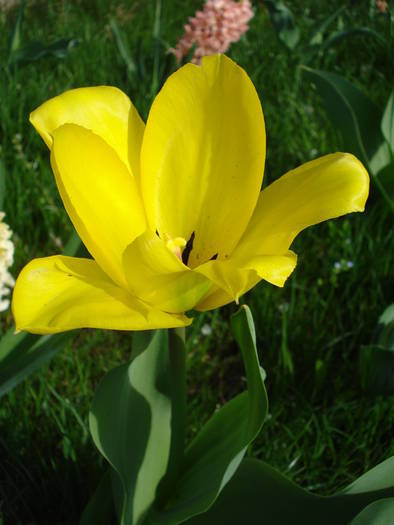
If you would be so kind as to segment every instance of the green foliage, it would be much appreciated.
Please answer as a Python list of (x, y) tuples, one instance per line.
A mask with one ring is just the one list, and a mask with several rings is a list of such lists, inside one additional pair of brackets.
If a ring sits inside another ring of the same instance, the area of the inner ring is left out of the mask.
[(394, 303), (386, 308), (380, 317), (373, 344), (361, 348), (360, 353), (360, 365), (361, 381), (364, 389), (376, 394), (394, 394)]
[(360, 512), (349, 525), (389, 525), (393, 521), (394, 517), (394, 498), (385, 498), (372, 503)]
[(295, 22), (293, 14), (283, 1), (265, 0), (264, 4), (266, 5), (269, 11), (271, 18), (279, 39), (290, 49), (294, 49), (298, 44), (300, 37), (300, 32)]
[(255, 333), (252, 315), (247, 307), (243, 307), (232, 318), (231, 324), (234, 335), (241, 350), (246, 372), (248, 391), (237, 396), (215, 413), (192, 441), (186, 450), (181, 473), (173, 488), (172, 497), (165, 507), (154, 514), (153, 521), (158, 524), (181, 523), (192, 516), (203, 512), (210, 507), (220, 492), (236, 471), (248, 446), (260, 430), (267, 415), (268, 403), (264, 385), (263, 373), (260, 368), (257, 354)]
[[(342, 492), (330, 497), (323, 497), (315, 495), (297, 486), (271, 467), (263, 462), (252, 459), (245, 459), (236, 474), (222, 493), (213, 507), (205, 514), (189, 522), (192, 525), (213, 525), (219, 523), (234, 525), (245, 522), (246, 516), (248, 525), (257, 525), (261, 523), (268, 525), (284, 524), (305, 525), (314, 525), (318, 523), (324, 525), (347, 525), (352, 518), (362, 509), (375, 500), (386, 501), (381, 499), (394, 495), (394, 458), (384, 462), (365, 474), (353, 484)], [(385, 518), (394, 519), (394, 508), (392, 504), (385, 506)], [(368, 516), (373, 515), (368, 511)]]
[[(345, 149), (355, 154), (368, 166), (373, 176), (380, 173), (380, 177), (373, 178), (389, 206), (394, 212), (394, 194), (390, 193), (392, 183), (389, 179), (386, 183), (387, 175), (381, 173), (390, 163), (392, 156), (389, 145), (385, 143), (381, 128), (381, 113), (370, 98), (365, 95), (344, 78), (338, 75), (324, 71), (316, 70), (303, 66), (303, 74), (313, 82), (322, 98), (326, 109), (335, 127), (339, 129), (343, 137)], [(384, 134), (389, 133), (389, 117), (385, 117)], [(392, 110), (389, 102), (387, 113)]]
[(178, 344), (174, 349), (169, 342), (168, 332), (164, 330), (156, 332), (147, 348), (136, 356), (130, 363), (110, 371), (101, 382), (93, 400), (90, 416), (90, 430), (95, 444), (119, 476), (123, 491), (121, 506), (118, 510), (120, 524), (136, 524), (142, 522), (145, 514), (153, 503), (158, 485), (166, 472), (171, 448), (171, 394), (170, 353), (181, 349)]
[(387, 102), (383, 115), (381, 123), (381, 127), (382, 133), (385, 139), (391, 148), (392, 152), (394, 152), (394, 90), (390, 96)]
[(62, 38), (50, 44), (45, 44), (38, 41), (34, 41), (22, 47), (19, 47), (15, 50), (12, 53), (9, 60), (9, 65), (13, 66), (17, 64), (24, 64), (24, 65), (48, 56), (53, 56), (57, 58), (65, 58), (70, 50), (71, 50), (78, 45), (78, 40), (71, 38)]
[[(258, 345), (263, 351), (270, 402), (269, 417), (250, 451), (253, 456), (264, 459), (300, 485), (323, 494), (331, 493), (394, 452), (392, 439), (393, 403), (389, 396), (374, 398), (361, 391), (357, 369), (359, 347), (371, 342), (381, 310), (392, 302), (394, 289), (392, 217), (379, 201), (368, 199), (367, 212), (311, 228), (296, 240), (293, 249), (300, 255), (296, 272), (282, 290), (262, 282), (246, 299), (255, 317)], [(72, 87), (99, 84), (113, 84), (127, 92), (145, 120), (150, 106), (153, 57), (152, 38), (155, 10), (155, 1), (107, 3), (102, 0), (79, 2), (27, 3), (23, 33), (24, 41), (52, 42), (64, 36), (66, 25), (81, 44), (63, 60), (50, 57), (0, 74), (0, 131), (1, 157), (7, 170), (6, 220), (14, 232), (15, 252), (14, 277), (31, 258), (60, 253), (73, 229), (63, 209), (49, 165), (48, 151), (28, 122), (28, 113), (48, 98)], [(82, 329), (52, 361), (0, 399), (0, 506), (6, 523), (76, 523), (104, 468), (97, 465), (97, 454), (86, 436), (88, 412), (93, 392), (104, 373), (129, 359), (130, 334)], [(257, 1), (250, 30), (238, 43), (231, 46), (229, 55), (250, 73), (261, 99), (267, 127), (267, 158), (265, 183), (270, 183), (286, 171), (314, 157), (344, 148), (339, 132), (332, 125), (309, 82), (296, 83), (295, 60), (276, 37), (266, 9)], [(210, 415), (245, 388), (242, 362), (226, 322), (235, 308), (234, 304), (217, 311), (197, 316), (187, 339), (188, 440), (192, 439)], [(363, 89), (379, 108), (384, 108), (394, 80), (391, 56), (374, 38), (353, 37), (339, 42), (314, 58), (313, 67), (341, 74)], [(188, 17), (201, 7), (201, 0), (173, 0), (162, 4), (161, 29), (161, 49), (174, 46)], [(344, 4), (340, 1), (318, 4), (309, 0), (303, 3), (288, 2), (301, 32), (300, 46), (307, 44), (307, 36)], [(383, 35), (388, 17), (375, 12), (373, 17), (366, 2), (346, 5), (342, 27), (368, 27)], [(108, 25), (111, 18), (115, 18), (137, 67), (136, 81), (132, 83)], [(8, 58), (8, 43), (18, 12), (0, 13), (0, 53), (4, 64)], [(284, 369), (280, 351), (284, 337), (294, 366), (293, 376)], [(13, 324), (10, 312), (0, 313), (2, 334)], [(353, 268), (335, 270), (335, 261), (353, 261)], [(280, 306), (289, 304), (284, 335)], [(317, 359), (324, 363), (324, 372), (315, 383)], [(161, 55), (161, 74), (165, 77), (166, 58)], [(201, 330), (207, 325), (213, 333), (209, 334)], [(75, 417), (79, 414), (86, 430)]]
[(0, 398), (22, 381), (33, 372), (37, 370), (44, 364), (54, 357), (58, 351), (62, 349), (69, 336), (66, 334), (61, 334), (53, 336), (35, 336), (24, 332), (14, 335), (15, 328), (11, 328), (0, 340)]

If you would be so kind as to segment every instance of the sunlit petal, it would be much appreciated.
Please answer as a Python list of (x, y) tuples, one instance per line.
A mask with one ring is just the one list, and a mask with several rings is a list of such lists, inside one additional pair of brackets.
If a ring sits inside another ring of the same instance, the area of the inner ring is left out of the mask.
[(72, 123), (85, 127), (98, 135), (114, 149), (120, 158), (131, 170), (137, 176), (139, 172), (139, 158), (142, 138), (144, 130), (144, 124), (135, 108), (127, 96), (117, 88), (108, 86), (99, 86), (74, 89), (66, 92), (47, 101), (30, 114), (30, 120), (50, 149), (53, 143), (53, 131), (65, 123)]
[(193, 271), (182, 263), (180, 259), (166, 247), (166, 243), (156, 235), (147, 232), (136, 239), (126, 250), (124, 256), (124, 267), (130, 290), (145, 301), (163, 310), (176, 313), (186, 311), (194, 307), (208, 292), (212, 287), (210, 280), (200, 274)]
[[(282, 255), (267, 255), (252, 257), (246, 260), (234, 259), (231, 258), (226, 261), (211, 261), (195, 269), (195, 271), (204, 275), (225, 292), (227, 296), (236, 301), (260, 280), (263, 279), (281, 288), (296, 266), (297, 258), (293, 252), (288, 251)], [(196, 308), (201, 309), (201, 305), (207, 304), (208, 296)]]
[(224, 56), (215, 55), (203, 59), (201, 67), (189, 64), (181, 68), (169, 78), (153, 103), (146, 126), (141, 153), (141, 187), (149, 224), (153, 231), (158, 230), (161, 236), (182, 237), (188, 241), (195, 232), (193, 248), (188, 262), (191, 268), (207, 261), (217, 254), (219, 259), (229, 255), (244, 231), (255, 207), (263, 175), (265, 155), (265, 131), (263, 115), (259, 99), (252, 82), (242, 68)]
[(353, 155), (345, 153), (334, 153), (309, 162), (289, 172), (263, 190), (250, 223), (242, 239), (234, 252), (234, 256), (249, 257), (253, 255), (274, 254), (280, 254), (286, 252), (297, 234), (305, 228), (323, 221), (352, 212), (363, 211), (369, 190), (369, 176), (362, 164)]
[(122, 255), (127, 246), (140, 234), (145, 230), (145, 215), (135, 180), (112, 148), (100, 137), (82, 127), (72, 124), (65, 124), (53, 132), (54, 142), (51, 153), (51, 161), (59, 191), (66, 209), (75, 227), (86, 246), (101, 268), (115, 281), (120, 285), (127, 285), (123, 272)]
[(13, 296), (12, 307), (17, 329), (42, 334), (56, 333), (77, 328), (101, 328), (121, 330), (145, 330), (159, 328), (183, 326), (190, 324), (191, 320), (181, 315), (171, 315), (151, 307), (117, 286), (112, 282), (93, 260), (60, 256), (53, 256), (31, 261), (22, 271), (17, 280)]

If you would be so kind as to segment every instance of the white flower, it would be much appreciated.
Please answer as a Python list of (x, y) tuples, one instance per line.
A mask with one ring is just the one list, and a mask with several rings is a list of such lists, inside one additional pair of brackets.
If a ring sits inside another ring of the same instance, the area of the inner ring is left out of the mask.
[(204, 336), (208, 336), (212, 334), (212, 329), (210, 325), (208, 324), (204, 324), (201, 328), (201, 332)]
[(3, 220), (5, 215), (4, 212), (0, 212), (0, 312), (6, 310), (9, 306), (10, 300), (6, 297), (10, 294), (10, 289), (14, 286), (15, 282), (12, 276), (8, 271), (8, 268), (13, 264), (14, 246), (11, 240), (12, 232), (7, 224)]

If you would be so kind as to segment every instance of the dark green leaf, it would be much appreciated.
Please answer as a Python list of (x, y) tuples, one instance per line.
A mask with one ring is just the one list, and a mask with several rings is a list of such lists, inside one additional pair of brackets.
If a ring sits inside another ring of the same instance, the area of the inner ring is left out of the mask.
[(38, 336), (25, 333), (14, 334), (15, 329), (11, 328), (0, 340), (0, 398), (12, 389), (29, 375), (51, 359), (57, 352), (63, 348), (65, 343), (70, 337), (69, 333), (59, 334), (51, 336)]
[[(13, 327), (0, 339), (0, 398), (44, 364), (54, 357), (57, 352), (61, 350), (68, 339), (72, 336), (73, 332), (69, 332), (62, 334), (39, 336), (22, 332), (15, 335), (15, 327)], [(81, 249), (81, 243), (77, 234), (74, 232), (65, 246), (64, 255), (75, 255)]]
[(327, 113), (335, 127), (340, 130), (343, 138), (345, 149), (353, 153), (369, 166), (373, 174), (376, 174), (379, 170), (390, 162), (391, 156), (380, 129), (380, 119), (381, 112), (370, 99), (343, 77), (332, 73), (313, 69), (303, 66), (304, 76), (314, 83), (321, 97)]
[(173, 415), (172, 406), (171, 348), (179, 352), (184, 352), (184, 347), (179, 340), (174, 344), (166, 329), (155, 332), (148, 347), (137, 355), (130, 364), (123, 365), (111, 371), (105, 376), (95, 394), (90, 414), (90, 430), (96, 446), (118, 474), (122, 484), (124, 496), (121, 514), (121, 524), (133, 525), (141, 523), (155, 498), (158, 485), (166, 473), (169, 460), (172, 452), (176, 455), (171, 438), (172, 419)]
[(300, 32), (295, 22), (293, 14), (287, 6), (280, 0), (265, 0), (264, 5), (268, 8), (270, 15), (273, 24), (279, 39), (291, 50), (297, 46), (300, 38)]
[(376, 394), (394, 394), (394, 303), (386, 308), (380, 318), (373, 344), (360, 348), (360, 354), (359, 363), (360, 367), (361, 383), (364, 389)]
[(394, 459), (390, 458), (376, 467), (363, 476), (343, 492), (330, 497), (324, 497), (313, 494), (303, 489), (287, 479), (273, 468), (263, 462), (253, 459), (245, 459), (235, 475), (220, 495), (215, 503), (208, 512), (187, 522), (190, 525), (215, 525), (224, 523), (228, 525), (238, 525), (242, 523), (250, 525), (317, 525), (348, 525), (350, 520), (356, 516), (359, 512), (373, 501), (394, 495)]
[(25, 8), (26, 4), (26, 0), (22, 0), (20, 5), (18, 14), (16, 22), (12, 33), (10, 38), (8, 52), (8, 61), (9, 63), (12, 56), (21, 46), (21, 31)]
[(394, 209), (394, 160), (388, 164), (379, 171), (378, 172), (375, 177), (375, 181), (379, 183), (379, 188), (381, 192), (384, 192), (384, 196), (386, 201), (391, 204), (391, 209)]
[(3, 209), (6, 193), (6, 172), (4, 163), (1, 158), (0, 161), (0, 212), (4, 210)]
[(95, 492), (84, 510), (80, 521), (80, 525), (109, 525), (112, 523), (112, 519), (114, 515), (114, 505), (112, 497), (111, 482), (111, 471), (109, 470), (103, 477)]
[(313, 31), (309, 41), (309, 45), (313, 46), (314, 45), (323, 43), (323, 36), (328, 27), (346, 8), (343, 4), (342, 6), (329, 16), (317, 27), (315, 31)]
[(373, 38), (383, 45), (387, 45), (386, 40), (378, 33), (374, 31), (367, 27), (357, 27), (333, 32), (322, 44), (322, 49), (326, 50), (333, 45), (338, 43), (343, 40), (355, 36), (363, 36)]
[(390, 96), (386, 105), (383, 115), (381, 123), (381, 129), (384, 137), (390, 146), (392, 151), (394, 151), (394, 90)]
[(27, 45), (21, 48), (18, 48), (10, 57), (9, 65), (22, 64), (26, 64), (40, 59), (46, 56), (54, 56), (58, 58), (65, 58), (71, 49), (78, 45), (78, 40), (74, 39), (66, 39), (62, 38), (51, 44), (47, 45), (37, 41), (31, 42)]
[(249, 444), (259, 432), (266, 417), (268, 406), (262, 371), (258, 359), (253, 321), (250, 311), (247, 307), (242, 307), (237, 314), (233, 316), (231, 324), (234, 335), (241, 350), (245, 366), (248, 385), (248, 391), (240, 394), (215, 413), (186, 450), (183, 470), (173, 491), (173, 498), (162, 511), (154, 516), (153, 523), (164, 524), (180, 523), (192, 516), (203, 512), (210, 507), (222, 489), (234, 474), (242, 459)]
[(115, 19), (112, 18), (109, 24), (115, 40), (119, 53), (126, 65), (128, 73), (132, 75), (136, 74), (136, 66), (134, 60), (131, 55), (129, 47), (128, 47), (123, 34), (118, 25)]
[(386, 498), (374, 502), (369, 505), (359, 513), (349, 525), (390, 525), (394, 523), (394, 498)]
[(74, 256), (78, 253), (81, 248), (82, 243), (76, 231), (74, 230), (72, 234), (70, 236), (65, 246), (64, 247), (63, 254), (69, 256)]

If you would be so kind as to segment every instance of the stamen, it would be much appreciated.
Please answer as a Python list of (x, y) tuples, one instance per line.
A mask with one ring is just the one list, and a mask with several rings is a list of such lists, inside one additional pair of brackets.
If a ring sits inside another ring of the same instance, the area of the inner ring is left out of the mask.
[(187, 265), (190, 254), (193, 247), (193, 244), (195, 236), (195, 232), (194, 231), (191, 235), (190, 239), (187, 241), (185, 249), (183, 251), (182, 256), (182, 260), (185, 265)]
[(175, 254), (178, 258), (182, 260), (183, 259), (182, 252), (182, 248), (183, 248), (188, 245), (187, 244), (185, 239), (181, 237), (177, 237), (177, 238), (167, 240), (166, 246), (171, 252)]

